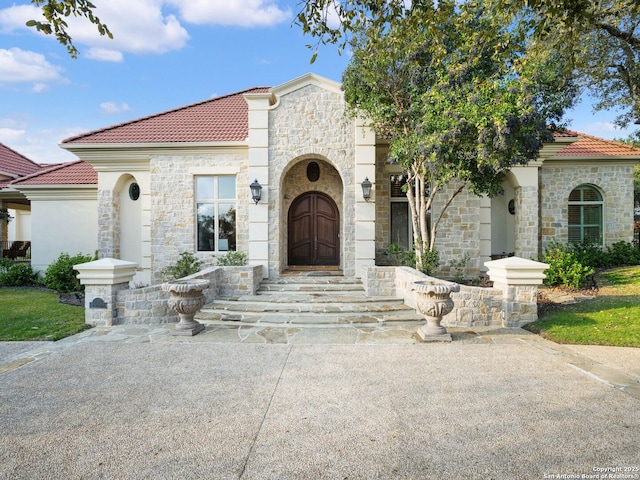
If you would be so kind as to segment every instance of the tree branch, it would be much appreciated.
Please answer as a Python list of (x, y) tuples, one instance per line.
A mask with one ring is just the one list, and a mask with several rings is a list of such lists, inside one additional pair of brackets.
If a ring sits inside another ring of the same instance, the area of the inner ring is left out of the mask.
[(627, 43), (635, 48), (640, 48), (640, 38), (634, 36), (632, 31), (626, 32), (621, 30), (615, 26), (608, 23), (595, 21), (595, 25), (604, 30), (608, 33), (614, 37), (619, 39)]

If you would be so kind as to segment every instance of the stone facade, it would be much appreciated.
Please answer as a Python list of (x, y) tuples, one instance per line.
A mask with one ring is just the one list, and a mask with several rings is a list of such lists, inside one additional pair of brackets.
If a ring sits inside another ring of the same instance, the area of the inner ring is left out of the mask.
[(247, 252), (247, 210), (251, 203), (248, 186), (251, 182), (246, 171), (246, 153), (221, 152), (214, 154), (208, 154), (172, 156), (153, 156), (150, 162), (151, 219), (151, 245), (152, 283), (158, 283), (161, 279), (160, 273), (163, 268), (176, 262), (182, 252), (194, 253), (204, 261), (211, 262), (212, 252), (196, 252), (195, 180), (196, 175), (217, 175), (232, 174), (236, 175), (236, 215), (237, 251)]
[[(402, 175), (401, 166), (388, 163), (388, 146), (371, 131), (363, 121), (345, 115), (344, 95), (337, 83), (309, 74), (268, 90), (242, 94), (248, 106), (247, 119), (248, 133), (245, 140), (178, 144), (162, 143), (100, 151), (105, 147), (96, 147), (95, 164), (99, 172), (98, 199), (98, 242), (100, 258), (130, 256), (147, 276), (139, 275), (140, 285), (159, 283), (162, 269), (175, 263), (182, 252), (192, 252), (207, 264), (212, 264), (212, 253), (196, 251), (195, 178), (199, 175), (233, 175), (236, 179), (236, 228), (237, 250), (247, 254), (250, 265), (263, 265), (263, 275), (274, 278), (288, 267), (288, 214), (293, 201), (301, 194), (312, 191), (321, 192), (333, 199), (339, 213), (339, 264), (346, 276), (363, 276), (363, 267), (392, 263), (386, 252), (391, 240), (391, 175)], [(440, 266), (433, 274), (445, 278), (464, 277), (475, 278), (484, 272), (484, 262), (500, 254), (534, 258), (550, 241), (567, 242), (567, 207), (569, 191), (585, 182), (597, 186), (604, 195), (604, 243), (633, 239), (633, 158), (612, 159), (590, 158), (583, 160), (555, 155), (571, 142), (567, 140), (544, 148), (540, 161), (511, 169), (503, 181), (508, 193), (498, 201), (476, 196), (464, 188), (449, 205), (437, 227), (436, 247), (440, 256)], [(129, 199), (123, 193), (124, 179), (135, 180), (141, 188), (140, 219), (136, 224), (119, 213)], [(431, 211), (432, 222), (437, 219), (446, 200), (459, 186), (454, 182), (439, 192)], [(259, 204), (253, 204), (248, 187), (256, 179), (264, 186)], [(308, 179), (305, 170), (311, 161), (319, 165), (320, 177), (316, 182)], [(366, 178), (373, 182), (372, 199), (364, 201), (360, 184)], [(128, 247), (132, 237), (142, 245), (137, 251)], [(122, 234), (136, 228), (142, 231), (137, 237)]]
[(118, 196), (114, 194), (113, 190), (100, 189), (98, 193), (98, 254), (99, 258), (120, 258), (119, 238), (120, 226), (118, 211), (119, 211)]
[[(298, 195), (307, 191), (319, 191), (331, 195), (340, 212), (341, 250), (341, 265), (346, 275), (354, 275), (354, 226), (355, 222), (354, 189), (345, 187), (354, 185), (355, 128), (354, 122), (346, 117), (342, 95), (338, 92), (323, 89), (315, 85), (309, 85), (282, 96), (269, 114), (269, 184), (276, 186), (272, 194), (269, 211), (269, 276), (277, 276), (287, 265), (287, 219), (289, 206)], [(306, 167), (312, 159), (320, 165), (320, 180), (311, 183), (306, 177)]]
[(602, 193), (604, 206), (604, 245), (610, 245), (619, 241), (631, 242), (633, 238), (633, 165), (604, 165), (596, 166), (574, 165), (554, 165), (550, 163), (544, 165), (540, 172), (540, 234), (542, 251), (550, 242), (566, 243), (568, 239), (568, 201), (570, 192), (577, 187), (584, 184), (595, 186)]
[(531, 186), (522, 186), (515, 189), (515, 203), (516, 207), (515, 222), (515, 255), (525, 258), (537, 258), (539, 249), (538, 240), (538, 188)]

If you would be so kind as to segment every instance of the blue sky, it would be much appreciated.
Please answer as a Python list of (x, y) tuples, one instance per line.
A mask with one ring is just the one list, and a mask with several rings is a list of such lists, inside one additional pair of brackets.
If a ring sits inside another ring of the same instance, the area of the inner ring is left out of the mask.
[[(63, 46), (50, 36), (44, 36), (23, 25), (40, 13), (28, 0), (3, 0), (0, 4), (0, 142), (41, 164), (75, 160), (74, 156), (57, 146), (60, 140), (79, 133), (126, 121), (255, 86), (275, 86), (310, 72), (338, 81), (349, 59), (347, 55), (339, 56), (335, 46), (322, 47), (315, 63), (310, 65), (311, 51), (305, 45), (316, 41), (303, 35), (300, 27), (291, 25), (299, 8), (297, 0), (94, 0), (98, 16), (107, 24), (114, 35), (114, 41), (101, 36), (88, 22), (70, 22), (70, 31), (80, 52), (77, 60), (70, 58)], [(572, 129), (604, 138), (627, 137), (632, 130), (615, 130), (612, 124), (615, 112), (592, 113), (589, 102), (585, 101), (569, 114)]]

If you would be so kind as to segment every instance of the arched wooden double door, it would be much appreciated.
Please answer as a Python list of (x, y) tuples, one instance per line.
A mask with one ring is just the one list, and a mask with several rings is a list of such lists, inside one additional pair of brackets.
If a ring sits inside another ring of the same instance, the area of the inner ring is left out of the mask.
[(331, 197), (320, 192), (307, 192), (296, 198), (291, 204), (288, 215), (288, 265), (340, 265), (339, 213), (337, 206)]

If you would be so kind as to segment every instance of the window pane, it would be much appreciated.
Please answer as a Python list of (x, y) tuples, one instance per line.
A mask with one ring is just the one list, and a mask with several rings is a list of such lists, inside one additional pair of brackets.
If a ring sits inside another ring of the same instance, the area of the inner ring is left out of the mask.
[(600, 225), (601, 221), (601, 205), (584, 205), (584, 214), (583, 221), (585, 225)]
[(571, 243), (581, 243), (582, 241), (582, 229), (579, 227), (569, 227), (568, 232), (568, 242)]
[(581, 192), (580, 188), (575, 188), (577, 189), (572, 190), (569, 197), (569, 201), (571, 201), (576, 202), (581, 201)]
[(222, 176), (218, 178), (218, 199), (236, 199), (236, 194), (235, 192), (236, 188), (236, 180), (235, 176)]
[(600, 231), (600, 227), (585, 227), (584, 230), (584, 240), (593, 243), (601, 243)]
[(569, 205), (568, 210), (568, 219), (569, 225), (577, 225), (581, 224), (581, 206)]
[(201, 251), (215, 251), (214, 234), (215, 234), (214, 227), (214, 204), (197, 204), (197, 228), (198, 250)]
[(585, 201), (600, 201), (602, 200), (599, 192), (595, 189), (591, 187), (583, 187), (583, 196), (582, 200)]
[(404, 190), (405, 181), (403, 180), (401, 181), (391, 181), (390, 190), (390, 196), (393, 198), (402, 198), (406, 197), (406, 192), (402, 190)]
[(405, 202), (392, 202), (390, 207), (391, 211), (391, 234), (390, 243), (398, 244), (407, 249), (409, 249), (411, 244), (409, 237), (409, 205)]
[(236, 214), (235, 205), (231, 204), (219, 204), (219, 221), (218, 225), (219, 233), (218, 235), (219, 241), (218, 251), (236, 250)]
[(214, 177), (196, 177), (196, 200), (210, 200), (214, 198)]

